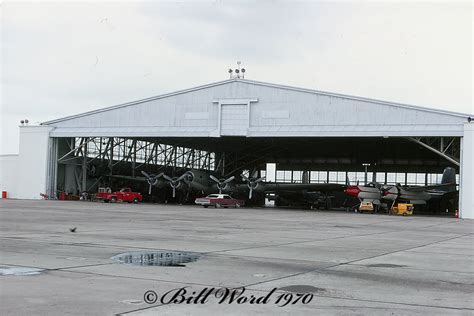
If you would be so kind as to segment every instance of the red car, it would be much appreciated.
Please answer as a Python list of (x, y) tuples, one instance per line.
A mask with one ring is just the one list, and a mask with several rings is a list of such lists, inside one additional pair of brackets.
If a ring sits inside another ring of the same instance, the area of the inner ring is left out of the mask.
[(201, 198), (197, 198), (195, 201), (196, 204), (201, 205), (205, 208), (210, 207), (208, 206), (221, 207), (228, 207), (232, 206), (237, 208), (238, 207), (243, 206), (245, 202), (242, 200), (232, 198), (230, 195), (224, 194), (211, 194), (209, 195)]
[(96, 195), (96, 199), (100, 199), (107, 203), (108, 202), (115, 202), (120, 201), (132, 203), (137, 203), (142, 201), (142, 196), (141, 194), (137, 192), (132, 192), (131, 188), (122, 188), (120, 191), (116, 192), (101, 192)]

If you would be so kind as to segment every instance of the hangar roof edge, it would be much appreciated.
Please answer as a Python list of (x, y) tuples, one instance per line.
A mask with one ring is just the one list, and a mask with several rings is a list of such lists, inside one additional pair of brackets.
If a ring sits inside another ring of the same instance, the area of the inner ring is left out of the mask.
[(212, 87), (234, 82), (239, 82), (276, 88), (306, 93), (317, 94), (336, 97), (353, 100), (369, 102), (391, 106), (404, 108), (423, 111), (465, 118), (469, 116), (474, 116), (473, 114), (469, 114), (436, 109), (399, 103), (380, 100), (362, 97), (329, 92), (312, 89), (283, 85), (245, 79), (234, 78), (186, 89), (181, 90), (152, 97), (129, 102), (121, 104), (98, 109), (68, 116), (40, 123), (43, 125), (47, 125), (80, 117), (103, 112), (115, 109), (134, 105), (154, 100), (168, 97), (198, 90)]
[(324, 95), (337, 97), (354, 100), (363, 101), (386, 105), (390, 106), (399, 107), (436, 113), (454, 116), (461, 117), (465, 118), (469, 116), (474, 116), (474, 113), (472, 114), (449, 111), (436, 109), (422, 106), (411, 105), (407, 104), (387, 101), (377, 99), (373, 99), (365, 97), (355, 96), (337, 93), (318, 90), (284, 85), (264, 82), (257, 81), (244, 79), (237, 79), (238, 81), (243, 82), (251, 83), (252, 84), (266, 86), (295, 91)]

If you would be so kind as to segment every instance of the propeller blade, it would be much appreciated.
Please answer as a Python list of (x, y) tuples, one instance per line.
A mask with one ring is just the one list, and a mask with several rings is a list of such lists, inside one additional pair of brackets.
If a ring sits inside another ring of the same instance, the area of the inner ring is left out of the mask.
[(173, 182), (173, 179), (167, 175), (165, 174), (163, 174), (163, 178), (170, 182)]
[(172, 194), (173, 198), (175, 198), (176, 192), (176, 187), (174, 186), (172, 187), (173, 191), (173, 196)]
[(219, 183), (220, 183), (219, 178), (218, 180), (215, 176), (211, 175), (210, 176), (210, 177), (214, 182)]
[(186, 176), (187, 178), (187, 175), (189, 174), (185, 173), (184, 174), (179, 177), (178, 177), (176, 181), (180, 181), (184, 179)]
[(148, 194), (151, 195), (152, 188), (152, 184), (149, 184), (149, 190)]
[(219, 185), (219, 194), (222, 194), (222, 189)]
[(144, 171), (141, 171), (141, 172), (146, 178), (150, 178), (150, 175)]
[(261, 178), (255, 180), (254, 183), (258, 183), (263, 181), (264, 179), (265, 181), (265, 177), (261, 177)]
[(244, 175), (241, 175), (241, 176), (243, 180), (248, 182), (249, 180), (250, 182), (250, 179)]
[(252, 178), (257, 178), (258, 176), (258, 170), (256, 169), (255, 168), (252, 174)]
[(253, 188), (251, 185), (249, 192), (249, 200), (253, 199), (252, 198)]
[(165, 174), (162, 172), (158, 174), (153, 178), (156, 179), (157, 179), (163, 176)]
[(347, 174), (346, 175), (346, 185), (349, 186), (350, 186), (350, 180)]
[(231, 177), (227, 179), (222, 182), (224, 184), (228, 183), (234, 180), (235, 178), (235, 176), (231, 176)]

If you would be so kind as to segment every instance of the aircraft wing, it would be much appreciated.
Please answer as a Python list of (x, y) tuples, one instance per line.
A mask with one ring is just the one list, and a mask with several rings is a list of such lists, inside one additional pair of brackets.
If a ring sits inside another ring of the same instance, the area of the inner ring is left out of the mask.
[(446, 184), (440, 184), (428, 186), (404, 186), (403, 189), (414, 192), (421, 192), (431, 190), (442, 189), (448, 187), (456, 186), (456, 184), (454, 183), (448, 183)]
[(120, 175), (109, 175), (106, 177), (121, 179), (130, 180), (134, 181), (147, 182), (146, 178), (141, 176), (135, 177)]
[(317, 191), (322, 192), (339, 191), (343, 191), (346, 186), (341, 184), (327, 183), (306, 183), (308, 184), (302, 183), (265, 183), (263, 186), (263, 190), (267, 193), (289, 192), (300, 191)]

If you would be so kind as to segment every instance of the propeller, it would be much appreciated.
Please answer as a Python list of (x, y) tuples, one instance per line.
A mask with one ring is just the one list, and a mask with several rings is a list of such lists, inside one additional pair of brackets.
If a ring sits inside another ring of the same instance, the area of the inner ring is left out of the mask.
[(250, 178), (242, 174), (241, 176), (244, 181), (247, 182), (247, 185), (249, 189), (249, 199), (252, 199), (253, 191), (254, 190), (258, 187), (259, 183), (266, 179), (263, 177), (257, 178), (256, 172), (255, 174), (254, 172), (254, 176)]
[(185, 172), (183, 180), (187, 185), (187, 187), (185, 199), (186, 203), (189, 199), (191, 187), (191, 184), (194, 180), (194, 174), (192, 171), (189, 171)]
[(151, 194), (152, 186), (156, 185), (158, 181), (158, 179), (164, 175), (163, 173), (160, 173), (156, 175), (146, 173), (145, 171), (141, 171), (141, 173), (145, 176), (146, 180), (149, 185), (149, 193), (147, 194)]
[(194, 176), (191, 172), (187, 172), (185, 173), (179, 177), (171, 177), (165, 174), (163, 174), (163, 178), (167, 180), (173, 190), (173, 194), (172, 195), (174, 199), (176, 195), (176, 189), (180, 187), (182, 184), (181, 180), (182, 181), (186, 182), (188, 184), (193, 181)]
[(234, 175), (226, 179), (219, 179), (212, 175), (210, 175), (210, 177), (217, 185), (218, 190), (219, 188), (219, 194), (221, 194), (223, 189), (224, 191), (227, 187), (228, 183), (235, 179)]

